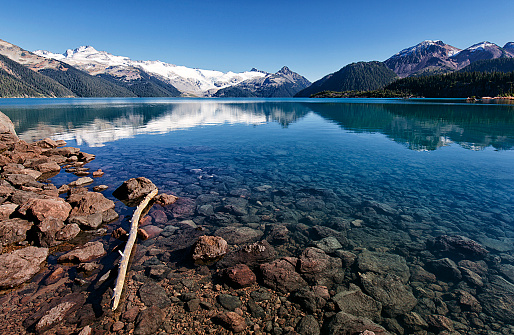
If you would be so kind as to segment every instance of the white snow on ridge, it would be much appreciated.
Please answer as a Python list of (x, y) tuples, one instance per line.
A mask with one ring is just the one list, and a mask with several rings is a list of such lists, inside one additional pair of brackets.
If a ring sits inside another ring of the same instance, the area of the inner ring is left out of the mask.
[(452, 56), (455, 55), (461, 51), (461, 50), (452, 46), (444, 44), (445, 43), (440, 40), (426, 40), (412, 47), (407, 48), (402, 50), (393, 56), (394, 57), (403, 57), (415, 52), (423, 50), (433, 45), (437, 45), (446, 47), (448, 51), (448, 56)]
[(498, 47), (496, 44), (486, 41), (479, 43), (472, 46), (466, 49), (467, 50), (473, 52), (479, 50), (484, 50), (489, 47), (498, 48)]
[(170, 83), (183, 93), (203, 96), (219, 89), (237, 84), (245, 80), (264, 77), (266, 73), (255, 71), (248, 71), (240, 73), (229, 72), (225, 73), (220, 71), (189, 68), (185, 66), (180, 66), (159, 61), (134, 61), (127, 57), (113, 55), (104, 51), (97, 51), (93, 46), (82, 46), (74, 50), (69, 49), (63, 54), (56, 54), (48, 51), (40, 50), (33, 51), (37, 55), (62, 61), (73, 66), (80, 66), (84, 69), (94, 69), (98, 71), (97, 65), (105, 68), (113, 66), (132, 67), (137, 67), (149, 73), (159, 76)]

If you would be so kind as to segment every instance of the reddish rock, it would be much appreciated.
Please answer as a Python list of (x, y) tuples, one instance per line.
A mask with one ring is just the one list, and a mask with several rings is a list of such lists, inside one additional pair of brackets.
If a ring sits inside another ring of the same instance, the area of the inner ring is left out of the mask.
[(285, 259), (281, 259), (270, 263), (262, 264), (260, 268), (263, 275), (263, 280), (265, 285), (273, 289), (278, 290), (284, 293), (293, 292), (302, 287), (307, 286), (307, 282), (302, 278), (300, 274), (295, 271), (295, 265)]
[(66, 272), (63, 267), (59, 267), (53, 271), (45, 280), (45, 285), (49, 285), (53, 284), (57, 282), (62, 278), (63, 278), (66, 273)]
[(101, 169), (97, 169), (99, 170), (95, 171), (92, 173), (93, 177), (101, 177), (105, 174), (104, 173)]
[(220, 324), (227, 329), (231, 331), (236, 333), (244, 331), (247, 327), (246, 321), (243, 317), (238, 314), (234, 312), (227, 312), (225, 313), (221, 313), (214, 317), (213, 320), (216, 323)]
[(458, 300), (463, 310), (471, 311), (474, 312), (479, 313), (483, 310), (478, 300), (470, 293), (466, 291), (462, 290), (459, 290), (456, 292), (458, 296)]
[(72, 194), (68, 197), (68, 201), (73, 208), (71, 211), (70, 216), (84, 216), (103, 212), (114, 208), (115, 206), (114, 202), (104, 197), (101, 193), (95, 192), (87, 192), (85, 193)]
[(256, 276), (247, 265), (243, 264), (237, 264), (236, 266), (229, 268), (225, 270), (225, 275), (228, 280), (230, 285), (239, 288), (250, 286), (256, 283)]
[(93, 179), (89, 177), (82, 177), (68, 184), (71, 187), (79, 187), (87, 185), (93, 182)]
[(157, 188), (150, 180), (144, 177), (137, 178), (132, 178), (126, 181), (119, 187), (113, 192), (113, 196), (125, 202), (130, 206), (137, 206), (142, 199), (148, 194)]
[(427, 321), (428, 325), (432, 328), (434, 328), (438, 331), (447, 331), (451, 332), (454, 331), (453, 324), (451, 320), (444, 316), (440, 315), (428, 315), (427, 317)]
[(19, 249), (11, 252), (0, 255), (0, 288), (11, 288), (19, 285), (31, 279), (40, 269), (41, 264), (45, 261), (50, 251), (46, 248), (28, 247), (23, 249)]
[(370, 320), (366, 318), (354, 316), (343, 312), (339, 312), (330, 319), (324, 327), (327, 334), (368, 334), (372, 333), (376, 335), (389, 335), (389, 332), (379, 325), (374, 323)]
[(137, 237), (141, 240), (146, 240), (151, 236), (145, 231), (146, 230), (141, 228), (139, 229), (138, 229), (137, 233)]
[(192, 259), (196, 262), (208, 262), (216, 260), (226, 254), (228, 245), (226, 241), (223, 238), (215, 236), (200, 236), (199, 240), (195, 244), (193, 247)]
[(40, 147), (45, 149), (49, 149), (58, 147), (58, 143), (57, 143), (53, 140), (49, 138), (46, 138), (42, 140), (35, 143)]
[(93, 191), (97, 192), (101, 192), (107, 190), (109, 187), (106, 185), (98, 185), (93, 187)]
[(119, 240), (123, 240), (126, 241), (128, 237), (128, 234), (126, 230), (121, 227), (120, 227), (116, 229), (111, 233), (111, 235), (112, 237)]
[(16, 204), (9, 203), (5, 203), (1, 205), (0, 206), (0, 220), (4, 220), (9, 218), (9, 217), (18, 207), (18, 205)]
[(100, 257), (106, 254), (106, 252), (101, 242), (97, 241), (98, 242), (89, 242), (84, 245), (73, 250), (59, 257), (58, 260), (60, 262), (64, 262), (81, 263), (88, 262), (92, 260)]
[(144, 227), (144, 230), (148, 236), (148, 238), (154, 238), (160, 235), (160, 234), (163, 230), (163, 229), (153, 225), (148, 225)]
[(122, 316), (123, 319), (128, 322), (133, 322), (136, 318), (139, 312), (139, 308), (136, 306), (134, 306), (123, 313)]
[(58, 241), (68, 241), (72, 239), (79, 234), (81, 230), (77, 224), (73, 223), (67, 225), (58, 231), (57, 231), (55, 235), (55, 239)]
[(123, 322), (119, 321), (115, 322), (112, 326), (112, 330), (113, 332), (117, 332), (123, 330), (123, 329), (125, 325)]
[(48, 199), (33, 199), (29, 202), (19, 208), (18, 210), (21, 214), (25, 214), (30, 215), (40, 222), (50, 219), (56, 219), (62, 221), (66, 220), (71, 210), (71, 206), (66, 202), (62, 199), (58, 198), (52, 198)]
[(137, 317), (135, 330), (134, 331), (134, 335), (147, 335), (156, 334), (159, 328), (163, 322), (165, 315), (161, 308), (156, 306), (152, 306), (140, 312)]
[(331, 257), (326, 254), (323, 250), (317, 248), (309, 247), (304, 250), (304, 251), (300, 257), (299, 262), (299, 272), (313, 274), (323, 272), (330, 264)]
[(150, 214), (150, 215), (155, 223), (163, 224), (168, 222), (168, 220), (167, 216), (165, 212), (161, 210), (153, 210)]
[(75, 293), (67, 296), (62, 299), (57, 305), (45, 312), (43, 316), (39, 320), (36, 324), (35, 327), (36, 332), (43, 333), (56, 326), (61, 323), (64, 319), (73, 313), (82, 306), (85, 302), (85, 297), (81, 294)]
[(29, 231), (33, 225), (31, 222), (18, 218), (6, 220), (0, 220), (0, 248), (9, 245), (20, 242), (25, 240), (27, 236), (27, 231)]
[(48, 247), (53, 246), (59, 243), (56, 239), (56, 233), (61, 230), (64, 226), (64, 222), (58, 219), (50, 218), (36, 224), (37, 228), (37, 241), (40, 246)]
[(178, 200), (178, 197), (173, 195), (167, 194), (159, 194), (155, 199), (156, 204), (160, 205), (163, 207), (170, 205), (174, 203)]
[(48, 163), (43, 163), (36, 166), (36, 169), (42, 173), (45, 174), (43, 173), (59, 172), (60, 170), (60, 166), (55, 162), (46, 162)]

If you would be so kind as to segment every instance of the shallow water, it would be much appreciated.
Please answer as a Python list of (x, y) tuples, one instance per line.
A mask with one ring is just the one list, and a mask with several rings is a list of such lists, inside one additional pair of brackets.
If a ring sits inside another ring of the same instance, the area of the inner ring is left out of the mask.
[[(350, 249), (397, 250), (407, 247), (421, 251), (428, 239), (445, 234), (466, 236), (479, 242), (506, 264), (514, 262), (514, 105), (468, 104), (457, 100), (451, 101), (348, 99), (320, 100), (298, 99), (285, 100), (157, 99), (7, 99), (0, 102), (0, 109), (13, 120), (20, 138), (30, 141), (48, 137), (67, 140), (68, 145), (96, 155), (96, 159), (87, 165), (93, 170), (100, 168), (106, 173), (92, 185), (106, 184), (111, 188), (103, 194), (109, 197), (114, 189), (130, 177), (144, 176), (153, 181), (161, 191), (175, 194), (189, 201), (180, 212), (167, 212), (167, 222), (153, 218), (152, 224), (161, 228), (191, 219), (214, 234), (223, 226), (244, 226), (265, 230), (265, 224), (286, 224), (291, 234), (286, 239), (276, 239), (277, 249), (282, 256), (297, 256), (312, 243), (302, 232), (305, 226), (326, 226), (347, 233)], [(57, 187), (77, 177), (62, 173), (51, 180)], [(203, 205), (211, 205), (216, 215), (206, 213)], [(117, 208), (123, 213), (129, 213), (118, 201)]]

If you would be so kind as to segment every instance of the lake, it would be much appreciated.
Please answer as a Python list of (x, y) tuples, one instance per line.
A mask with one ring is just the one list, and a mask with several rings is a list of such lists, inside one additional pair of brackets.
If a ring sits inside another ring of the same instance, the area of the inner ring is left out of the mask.
[[(497, 330), (495, 324), (511, 330), (514, 319), (514, 288), (514, 236), (514, 105), (469, 103), (459, 100), (331, 99), (0, 99), (0, 110), (11, 118), (21, 139), (32, 142), (46, 137), (65, 140), (70, 145), (97, 156), (88, 166), (93, 171), (100, 168), (106, 173), (91, 186), (104, 184), (110, 187), (104, 194), (114, 200), (111, 192), (129, 178), (143, 176), (148, 178), (163, 192), (175, 194), (181, 198), (182, 209), (151, 208), (149, 223), (162, 234), (141, 244), (158, 249), (170, 241), (184, 226), (201, 226), (208, 234), (223, 236), (234, 249), (245, 244), (266, 239), (281, 257), (299, 257), (306, 248), (314, 246), (334, 258), (348, 259), (348, 251), (358, 258), (340, 278), (327, 274), (324, 281), (306, 277), (309, 284), (322, 284), (337, 293), (350, 283), (356, 283), (378, 302), (383, 299), (366, 286), (365, 278), (359, 278), (369, 251), (378, 260), (381, 254), (398, 256), (410, 269), (411, 277), (406, 287), (416, 295), (417, 303), (413, 310), (429, 319), (428, 315), (444, 315), (462, 332), (480, 328)], [(407, 333), (415, 328), (394, 305), (374, 320), (392, 331), (396, 321)], [(461, 301), (462, 290), (479, 299), (480, 311)], [(78, 178), (64, 172), (51, 179), (57, 187)], [(116, 209), (127, 217), (133, 211), (119, 202)], [(487, 249), (488, 255), (481, 258), (475, 252), (478, 247)], [(436, 274), (437, 280), (422, 278), (426, 271)], [(450, 278), (441, 273), (454, 270), (460, 273)], [(109, 229), (128, 224), (126, 217)], [(451, 259), (451, 265), (437, 263), (441, 259)], [(444, 313), (439, 309), (438, 300), (447, 307)], [(467, 277), (479, 276), (481, 283)], [(436, 332), (434, 324), (425, 329)], [(168, 254), (167, 263), (175, 262)], [(439, 239), (447, 235), (454, 239)]]

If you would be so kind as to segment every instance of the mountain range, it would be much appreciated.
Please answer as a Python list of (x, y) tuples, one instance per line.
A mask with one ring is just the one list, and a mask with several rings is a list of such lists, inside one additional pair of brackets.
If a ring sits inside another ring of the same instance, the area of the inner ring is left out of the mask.
[[(382, 62), (359, 62), (350, 64), (333, 73), (327, 75), (312, 84), (305, 78), (285, 66), (274, 74), (254, 69), (238, 73), (190, 68), (158, 61), (134, 61), (127, 57), (114, 55), (104, 51), (99, 51), (91, 46), (82, 46), (60, 54), (42, 50), (31, 52), (0, 39), (0, 97), (270, 97), (286, 97), (299, 96), (306, 97), (322, 91), (370, 90), (382, 88), (400, 78), (449, 73), (459, 71), (490, 71), (509, 72), (513, 65), (511, 61), (514, 57), (514, 42), (507, 43), (502, 47), (490, 42), (481, 42), (462, 50), (437, 40), (427, 40), (401, 51)], [(493, 64), (491, 60), (500, 60)]]

